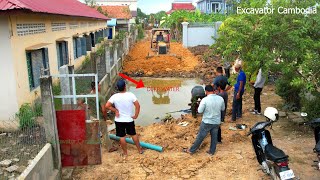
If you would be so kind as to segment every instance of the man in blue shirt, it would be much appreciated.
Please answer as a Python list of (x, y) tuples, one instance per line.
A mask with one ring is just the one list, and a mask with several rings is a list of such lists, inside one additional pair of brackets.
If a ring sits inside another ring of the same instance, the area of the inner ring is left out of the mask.
[(236, 118), (241, 118), (242, 116), (242, 97), (245, 89), (246, 81), (246, 75), (242, 69), (240, 64), (236, 64), (235, 67), (235, 71), (239, 73), (237, 77), (237, 82), (234, 86), (234, 93), (232, 109), (232, 121), (236, 121)]
[(211, 143), (209, 151), (207, 153), (211, 155), (215, 153), (216, 149), (218, 130), (220, 126), (221, 122), (221, 111), (224, 111), (225, 107), (224, 101), (223, 98), (215, 94), (213, 88), (210, 84), (205, 87), (205, 91), (207, 96), (201, 100), (198, 110), (199, 113), (203, 113), (202, 121), (200, 127), (198, 134), (194, 143), (191, 147), (190, 149), (184, 149), (184, 153), (185, 152), (189, 153), (193, 155), (200, 146), (204, 139), (210, 131), (211, 137)]

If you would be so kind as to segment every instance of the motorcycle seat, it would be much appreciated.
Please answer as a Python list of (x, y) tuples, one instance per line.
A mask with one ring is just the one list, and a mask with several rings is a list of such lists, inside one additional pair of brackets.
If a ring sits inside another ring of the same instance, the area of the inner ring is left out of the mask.
[(318, 152), (320, 152), (320, 142), (319, 140), (315, 147), (315, 151)]
[(285, 160), (287, 160), (288, 156), (280, 149), (279, 149), (271, 144), (267, 144), (269, 145), (266, 145), (265, 150), (266, 157), (270, 160), (271, 160), (277, 163), (277, 162), (281, 162)]

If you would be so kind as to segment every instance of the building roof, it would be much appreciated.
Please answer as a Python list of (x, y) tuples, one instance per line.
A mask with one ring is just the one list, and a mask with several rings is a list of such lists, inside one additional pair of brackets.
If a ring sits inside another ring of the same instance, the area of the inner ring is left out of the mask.
[(124, 19), (131, 19), (132, 17), (131, 12), (129, 8), (129, 6), (100, 6), (102, 10), (103, 11), (107, 13), (107, 17), (109, 18)]
[(177, 10), (184, 10), (191, 11), (195, 10), (195, 8), (192, 3), (172, 3), (172, 8), (171, 10), (167, 12), (167, 14), (171, 14), (173, 12)]
[(76, 0), (0, 0), (0, 12), (2, 11), (13, 10), (28, 10), (34, 12), (53, 14), (72, 16), (86, 17), (100, 19), (108, 19), (107, 17), (100, 13), (96, 10)]

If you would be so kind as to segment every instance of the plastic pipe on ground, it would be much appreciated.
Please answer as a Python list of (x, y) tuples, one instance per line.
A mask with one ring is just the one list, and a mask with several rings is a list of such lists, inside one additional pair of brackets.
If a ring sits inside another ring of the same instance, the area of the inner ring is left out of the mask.
[[(160, 152), (164, 151), (162, 150), (164, 149), (160, 146), (155, 145), (143, 142), (140, 141), (140, 146), (144, 148), (146, 148)], [(121, 138), (113, 134), (109, 134), (110, 139), (116, 140), (119, 141), (120, 139)], [(134, 141), (130, 138), (126, 138), (126, 142), (132, 144), (134, 144)]]

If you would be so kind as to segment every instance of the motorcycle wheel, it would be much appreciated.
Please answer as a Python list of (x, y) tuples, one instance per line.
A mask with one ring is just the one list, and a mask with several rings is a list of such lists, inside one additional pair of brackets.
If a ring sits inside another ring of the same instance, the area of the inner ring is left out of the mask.
[(270, 175), (273, 180), (281, 180), (278, 174), (277, 173), (275, 168), (274, 165), (271, 165), (270, 170)]

